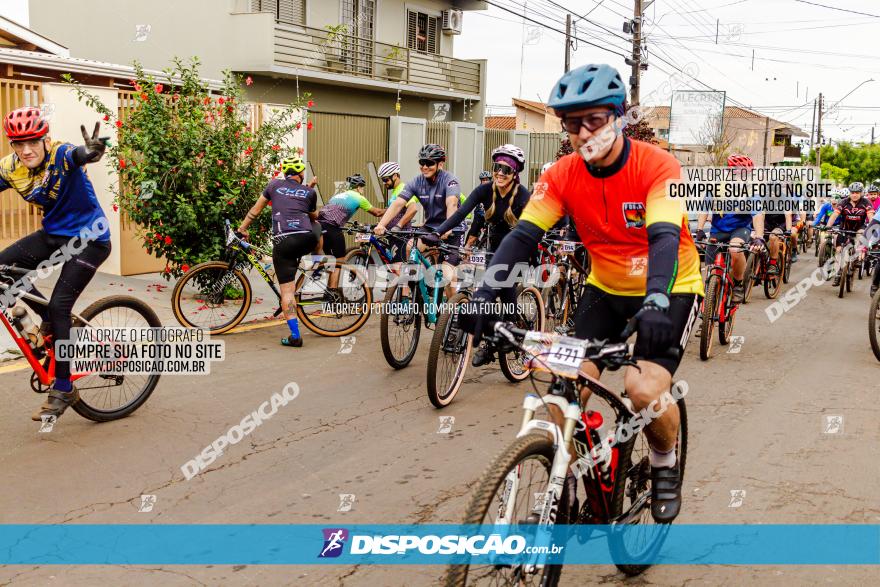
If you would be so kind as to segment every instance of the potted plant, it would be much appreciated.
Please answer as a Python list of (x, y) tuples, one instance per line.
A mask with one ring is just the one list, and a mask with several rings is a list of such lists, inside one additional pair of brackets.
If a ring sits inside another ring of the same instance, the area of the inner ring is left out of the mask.
[(383, 58), (386, 63), (386, 74), (388, 78), (399, 81), (403, 78), (405, 68), (401, 62), (404, 58), (403, 48), (396, 44), (392, 47), (387, 48)]
[(344, 49), (347, 44), (348, 28), (346, 24), (343, 23), (335, 25), (327, 25), (324, 27), (328, 34), (321, 44), (322, 51), (324, 54), (329, 70), (334, 71), (344, 71), (344, 61), (342, 54)]

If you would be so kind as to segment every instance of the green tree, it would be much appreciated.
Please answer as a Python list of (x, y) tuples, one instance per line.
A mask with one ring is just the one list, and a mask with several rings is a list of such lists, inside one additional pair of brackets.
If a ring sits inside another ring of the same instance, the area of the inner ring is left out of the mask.
[[(64, 76), (80, 98), (103, 117), (104, 122), (117, 126), (118, 140), (107, 149), (107, 156), (118, 173), (118, 181), (113, 188), (115, 196), (114, 209), (121, 208), (139, 227), (139, 234), (148, 253), (168, 260), (164, 277), (180, 276), (191, 265), (219, 258), (225, 246), (224, 219), (237, 223), (257, 199), (270, 178), (278, 175), (280, 159), (291, 154), (282, 147), (284, 140), (303, 125), (312, 130), (307, 108), (313, 105), (308, 94), (274, 113), (257, 128), (250, 127), (250, 106), (243, 103), (242, 78), (227, 71), (219, 94), (213, 93), (199, 75), (199, 61), (194, 57), (188, 64), (176, 58), (162, 81), (146, 74), (139, 63), (134, 63), (135, 77), (131, 82), (137, 93), (137, 105), (123, 120), (71, 76)], [(271, 208), (259, 217), (251, 234), (255, 244), (264, 245), (268, 239), (271, 214)]]
[[(826, 162), (829, 166), (829, 173), (834, 173), (833, 168), (846, 171), (846, 176), (845, 180), (850, 182), (859, 181), (867, 184), (873, 182), (880, 177), (880, 145), (855, 145), (848, 143), (841, 143), (835, 146), (827, 145), (820, 148), (823, 177), (835, 179), (840, 176), (840, 171), (836, 172), (837, 176), (826, 176)], [(811, 163), (816, 164), (815, 151), (810, 156)]]

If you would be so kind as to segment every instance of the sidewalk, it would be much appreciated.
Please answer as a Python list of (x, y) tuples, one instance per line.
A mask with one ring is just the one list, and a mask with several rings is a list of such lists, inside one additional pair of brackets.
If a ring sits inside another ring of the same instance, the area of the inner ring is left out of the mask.
[[(75, 305), (74, 311), (81, 311), (98, 299), (113, 295), (126, 295), (135, 297), (149, 304), (157, 314), (163, 326), (181, 326), (175, 318), (171, 308), (171, 294), (177, 279), (166, 280), (158, 273), (121, 277), (98, 272)], [(269, 320), (277, 307), (275, 294), (253, 270), (248, 276), (254, 292), (254, 299), (248, 314), (241, 325), (252, 324)], [(6, 330), (2, 329), (0, 333), (0, 362), (17, 359), (21, 356), (17, 346), (11, 338)], [(36, 282), (36, 286), (44, 295), (49, 296), (60, 272), (55, 270), (49, 278)]]

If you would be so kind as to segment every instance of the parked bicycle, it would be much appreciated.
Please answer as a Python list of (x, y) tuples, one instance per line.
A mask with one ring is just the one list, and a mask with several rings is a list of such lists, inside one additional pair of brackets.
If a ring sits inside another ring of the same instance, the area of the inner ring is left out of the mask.
[[(546, 395), (527, 394), (523, 404), (525, 414), (516, 440), (496, 457), (477, 484), (462, 523), (497, 527), (506, 535), (521, 526), (550, 528), (568, 524), (605, 524), (615, 526), (607, 536), (618, 568), (629, 576), (644, 572), (664, 542), (669, 525), (655, 524), (651, 512), (650, 449), (643, 429), (616, 444), (605, 442), (612, 432), (606, 434), (605, 421), (613, 423), (614, 438), (623, 439), (617, 432), (634, 418), (631, 401), (625, 394), (618, 395), (578, 369), (582, 360), (591, 360), (611, 370), (635, 363), (627, 343), (581, 340), (554, 334), (526, 331), (501, 321), (495, 325), (495, 342), (518, 347), (533, 356), (533, 381), (541, 381), (546, 387)], [(563, 564), (545, 565), (540, 559), (515, 565), (452, 565), (447, 569), (446, 586), (474, 584), (558, 585)], [(676, 399), (681, 419), (675, 450), (683, 480), (685, 470), (688, 426), (684, 398)], [(553, 404), (565, 415), (565, 425), (562, 429), (553, 422), (534, 418), (538, 409)], [(586, 495), (582, 508), (576, 495), (571, 497), (565, 479), (570, 469), (581, 481)], [(592, 390), (587, 407), (579, 404), (580, 390), (585, 386)], [(574, 458), (586, 465), (572, 468)], [(573, 440), (576, 455), (568, 453)]]
[[(228, 220), (225, 224), (227, 236), (224, 260), (203, 262), (193, 267), (178, 280), (172, 293), (172, 308), (177, 321), (184, 326), (205, 329), (211, 334), (223, 334), (237, 326), (244, 318), (252, 305), (254, 294), (246, 272), (254, 268), (278, 299), (279, 305), (272, 317), (282, 314), (280, 291), (276, 286), (270, 263), (264, 264), (259, 259), (272, 256), (270, 251), (247, 242), (235, 234)], [(363, 326), (369, 318), (372, 293), (365, 275), (351, 266), (339, 266), (320, 257), (308, 268), (301, 264), (296, 279), (297, 318), (311, 331), (322, 336), (335, 337), (349, 335)], [(330, 276), (337, 266), (340, 272), (339, 285), (335, 288), (328, 287)]]
[[(144, 404), (154, 390), (160, 378), (159, 374), (129, 374), (123, 375), (81, 372), (71, 374), (71, 381), (75, 382), (81, 399), (70, 407), (86, 419), (98, 422), (105, 422), (127, 417)], [(50, 332), (34, 322), (22, 304), (3, 308), (0, 319), (33, 371), (30, 380), (32, 390), (37, 393), (47, 393), (54, 379), (56, 363), (53, 338)], [(162, 325), (156, 313), (145, 302), (130, 296), (109, 296), (96, 301), (79, 313), (72, 312), (72, 327), (101, 329), (126, 328), (158, 328)], [(0, 296), (18, 279), (33, 283), (37, 277), (31, 271), (15, 267), (0, 266)], [(48, 305), (48, 299), (24, 291), (19, 297), (44, 306)], [(19, 291), (29, 289), (19, 284)]]

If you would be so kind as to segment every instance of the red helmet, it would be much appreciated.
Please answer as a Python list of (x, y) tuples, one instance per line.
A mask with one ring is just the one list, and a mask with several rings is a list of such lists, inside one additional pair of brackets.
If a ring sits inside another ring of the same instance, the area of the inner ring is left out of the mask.
[(742, 167), (753, 168), (754, 164), (753, 160), (749, 157), (745, 155), (741, 155), (733, 154), (728, 157), (727, 162), (727, 167)]
[(34, 107), (23, 107), (12, 111), (6, 115), (3, 121), (3, 128), (9, 140), (14, 141), (29, 140), (39, 138), (48, 134), (49, 130), (49, 126), (39, 109)]

